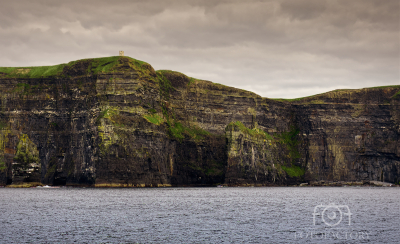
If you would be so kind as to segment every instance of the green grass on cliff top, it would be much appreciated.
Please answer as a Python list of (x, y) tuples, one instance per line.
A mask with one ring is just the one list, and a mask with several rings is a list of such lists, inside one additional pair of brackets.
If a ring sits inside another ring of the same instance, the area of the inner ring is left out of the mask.
[[(122, 57), (120, 56), (111, 56), (113, 57), (108, 57), (88, 59), (84, 59), (80, 60), (72, 61), (66, 64), (62, 64), (51, 66), (44, 66), (22, 67), (0, 67), (0, 77), (17, 78), (35, 78), (48, 77), (62, 75), (64, 67), (71, 67), (76, 64), (80, 62), (90, 61), (89, 67), (87, 71), (88, 73), (95, 74), (109, 71), (118, 64), (118, 60)], [(126, 56), (122, 56), (125, 58), (130, 58), (134, 63), (143, 64), (146, 62), (138, 60)]]
[(61, 73), (63, 69), (66, 64), (59, 64), (61, 65), (48, 66), (26, 67), (0, 67), (0, 75), (4, 75), (5, 77), (14, 78), (12, 77), (19, 78), (37, 78), (44, 77), (55, 76)]
[[(300, 101), (307, 98), (313, 98), (317, 96), (334, 92), (345, 91), (356, 91), (366, 89), (377, 89), (394, 88), (398, 88), (400, 89), (400, 85), (390, 85), (388, 86), (383, 86), (371, 87), (356, 89), (339, 89), (326, 92), (318, 94), (308, 96), (304, 97), (290, 99), (276, 98), (271, 98), (272, 100), (283, 101), (291, 102), (294, 101)], [(399, 90), (398, 94), (400, 91), (400, 90)]]

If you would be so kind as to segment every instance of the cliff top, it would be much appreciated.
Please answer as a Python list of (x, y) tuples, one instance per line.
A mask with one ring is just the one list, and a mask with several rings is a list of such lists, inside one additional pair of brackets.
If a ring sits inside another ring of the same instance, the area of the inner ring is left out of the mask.
[[(59, 76), (88, 75), (93, 75), (103, 73), (129, 71), (133, 69), (140, 72), (144, 75), (150, 77), (157, 77), (157, 74), (161, 74), (171, 81), (173, 86), (182, 86), (182, 82), (189, 84), (196, 83), (205, 89), (205, 91), (213, 90), (217, 90), (224, 93), (235, 94), (243, 96), (261, 97), (254, 93), (240, 89), (189, 77), (181, 73), (173, 71), (161, 70), (155, 72), (151, 65), (145, 62), (126, 56), (112, 56), (108, 57), (76, 60), (67, 63), (50, 66), (18, 67), (0, 67), (0, 78), (43, 78)], [(306, 97), (291, 99), (272, 99), (281, 102), (289, 102), (295, 104), (314, 104), (337, 103), (350, 103), (363, 101), (366, 102), (380, 102), (385, 103), (392, 99), (400, 99), (400, 85), (374, 87), (359, 89), (341, 89), (327, 92)]]
[(315, 104), (338, 103), (357, 103), (361, 101), (368, 103), (374, 102), (383, 103), (389, 103), (389, 100), (394, 99), (400, 99), (400, 85), (394, 85), (390, 86), (385, 86), (373, 87), (357, 89), (339, 89), (323, 93), (310, 96), (292, 99), (273, 99), (282, 102), (289, 102), (295, 104)]
[(84, 59), (73, 61), (67, 63), (50, 66), (17, 67), (0, 67), (0, 77), (7, 78), (43, 78), (55, 76), (61, 76), (67, 73), (70, 73), (71, 69), (76, 71), (80, 74), (93, 74), (104, 73), (112, 71), (120, 65), (122, 61), (128, 61), (131, 65), (136, 66), (146, 65), (152, 67), (145, 62), (128, 57), (124, 56), (113, 56), (111, 57), (96, 58), (88, 59)]

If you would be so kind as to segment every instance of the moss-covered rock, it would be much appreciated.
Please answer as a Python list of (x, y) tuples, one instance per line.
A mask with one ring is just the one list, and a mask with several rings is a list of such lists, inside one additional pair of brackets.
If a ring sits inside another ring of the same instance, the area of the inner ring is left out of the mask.
[(13, 158), (14, 162), (12, 165), (13, 171), (13, 184), (20, 184), (24, 182), (40, 182), (41, 172), (41, 163), (39, 157), (39, 152), (37, 148), (36, 144), (31, 141), (27, 134), (20, 134), (19, 137), (19, 143), (18, 141), (15, 157)]

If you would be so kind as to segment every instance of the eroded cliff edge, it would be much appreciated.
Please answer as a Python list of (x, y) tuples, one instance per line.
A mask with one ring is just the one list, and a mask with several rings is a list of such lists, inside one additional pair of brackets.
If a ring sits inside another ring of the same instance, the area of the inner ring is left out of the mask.
[(400, 86), (395, 86), (349, 90), (338, 90), (301, 99), (275, 100), (260, 97), (254, 93), (194, 78), (172, 71), (156, 71), (147, 63), (127, 57), (111, 57), (107, 58), (80, 60), (56, 66), (16, 68), (0, 68), (0, 185), (38, 183), (59, 185), (134, 186), (184, 186), (226, 184), (231, 185), (284, 185), (315, 181), (370, 181), (375, 180), (396, 183), (400, 182)]

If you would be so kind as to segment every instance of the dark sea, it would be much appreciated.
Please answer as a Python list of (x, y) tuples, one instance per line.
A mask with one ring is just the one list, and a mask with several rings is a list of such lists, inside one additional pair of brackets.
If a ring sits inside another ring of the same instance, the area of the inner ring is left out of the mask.
[(247, 187), (228, 187), (224, 188), (132, 188), (96, 189), (92, 188), (22, 189), (0, 188), (0, 243), (7, 243), (400, 243), (400, 188), (346, 187)]

